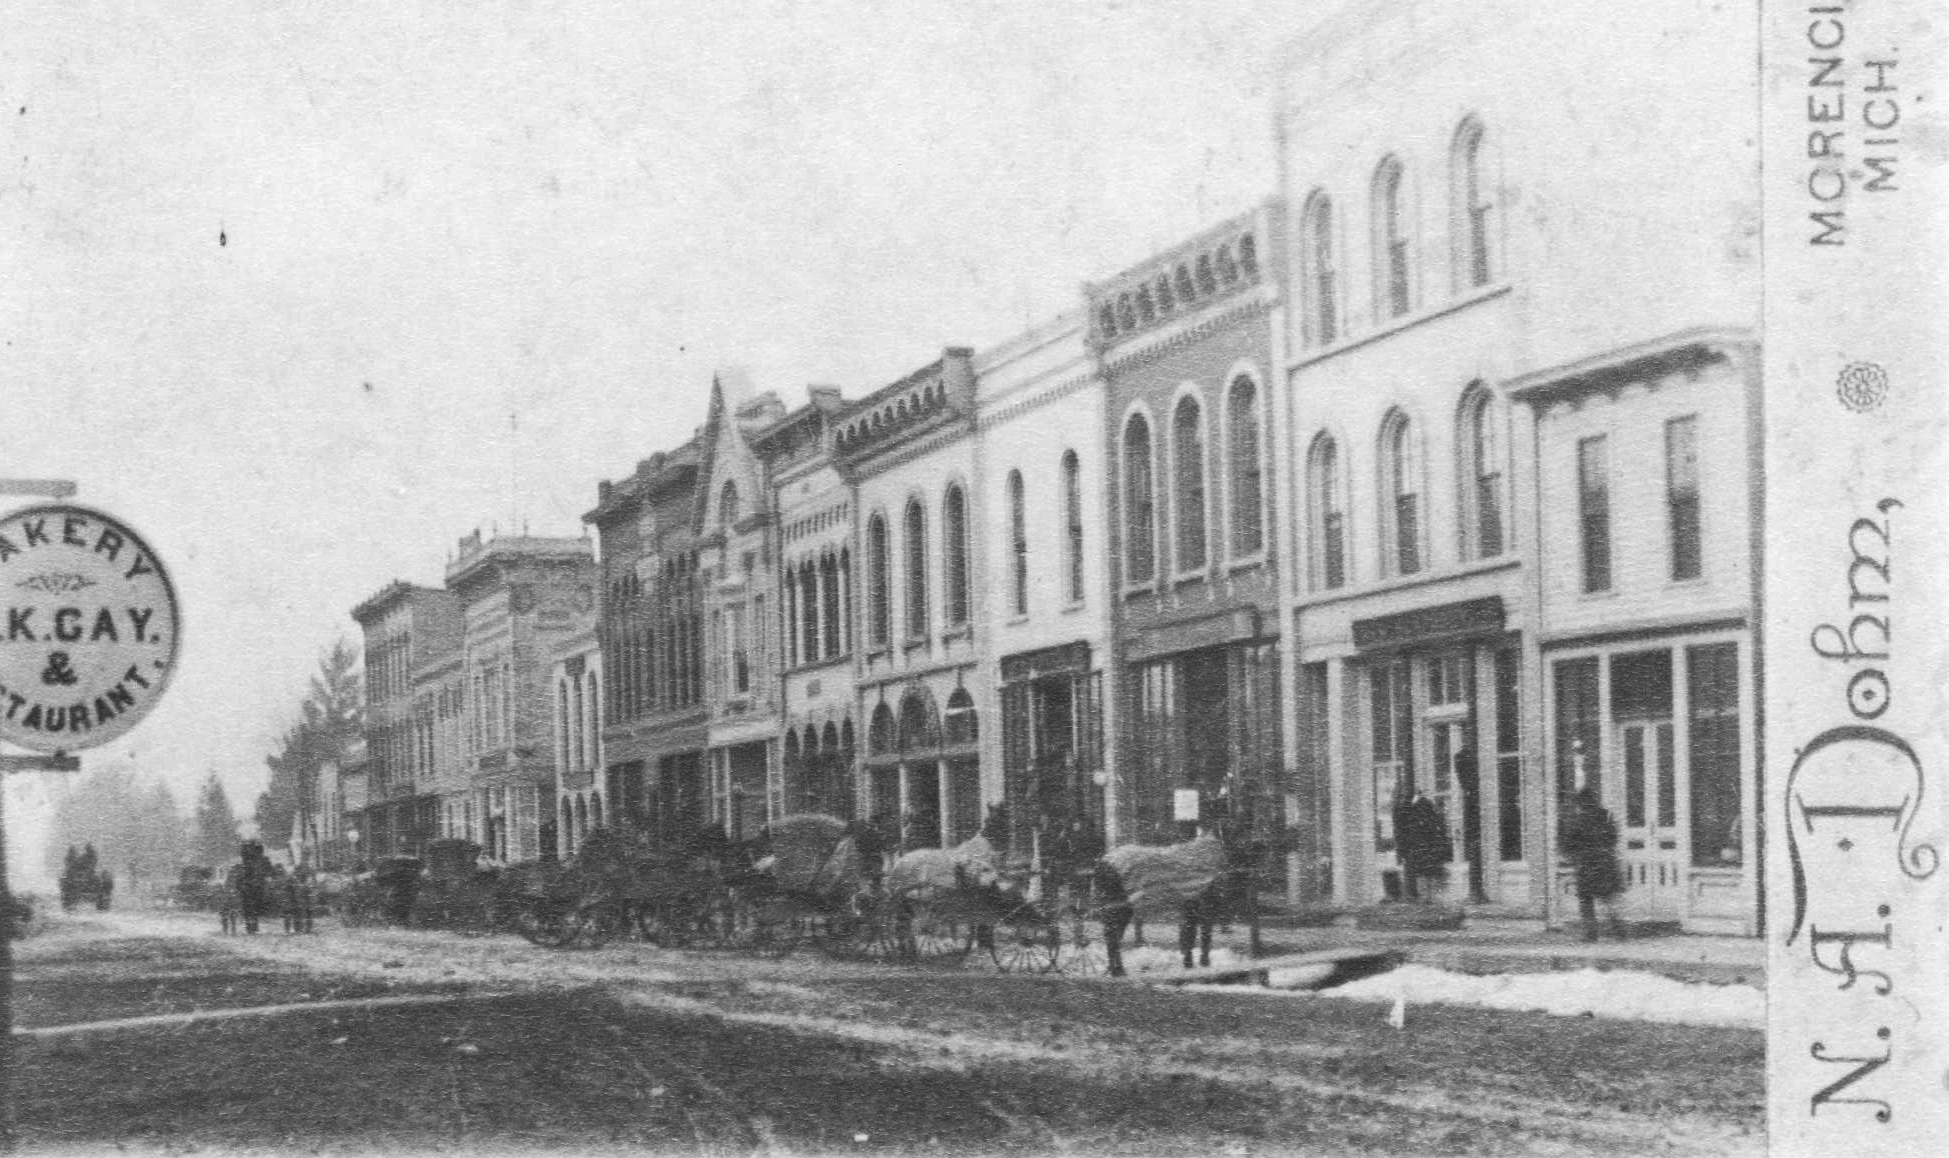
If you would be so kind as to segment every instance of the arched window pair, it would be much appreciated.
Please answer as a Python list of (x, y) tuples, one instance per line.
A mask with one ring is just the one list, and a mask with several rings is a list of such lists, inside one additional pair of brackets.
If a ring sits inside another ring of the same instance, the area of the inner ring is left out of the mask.
[[(1472, 116), (1463, 122), (1452, 139), (1449, 161), (1450, 201), (1451, 284), (1457, 294), (1486, 286), (1495, 278), (1495, 208), (1492, 177), (1487, 171), (1484, 125)], [(1368, 190), (1374, 318), (1382, 321), (1405, 316), (1416, 308), (1415, 221), (1405, 166), (1397, 156), (1388, 155), (1377, 165)], [(1313, 347), (1332, 345), (1345, 333), (1338, 256), (1339, 231), (1331, 196), (1317, 189), (1305, 201), (1298, 232), (1303, 344)]]
[[(966, 625), (971, 617), (971, 581), (968, 531), (969, 519), (965, 491), (959, 484), (951, 484), (943, 497), (945, 620), (950, 629)], [(903, 516), (902, 561), (903, 565), (905, 632), (909, 639), (925, 638), (930, 622), (926, 509), (918, 497), (908, 501)], [(867, 621), (870, 646), (886, 646), (891, 640), (892, 617), (889, 531), (884, 515), (876, 513), (869, 521), (867, 531)]]
[[(1085, 597), (1083, 562), (1084, 538), (1080, 468), (1080, 460), (1074, 450), (1064, 450), (1060, 460), (1062, 527), (1061, 557), (1063, 599), (1067, 605), (1081, 604)], [(1010, 607), (1012, 615), (1024, 616), (1029, 610), (1028, 536), (1027, 532), (1025, 484), (1021, 470), (1010, 470), (1007, 481), (1007, 499), (1009, 511)]]
[[(1457, 413), (1456, 455), (1459, 471), (1459, 555), (1465, 560), (1493, 558), (1507, 549), (1507, 502), (1499, 412), (1488, 389), (1477, 383), (1466, 391)], [(1384, 576), (1410, 576), (1427, 567), (1428, 518), (1422, 436), (1406, 413), (1396, 408), (1383, 419), (1377, 444), (1377, 478), (1380, 573)], [(1309, 449), (1306, 468), (1311, 584), (1317, 589), (1336, 589), (1349, 581), (1349, 536), (1344, 465), (1336, 439), (1323, 431)]]
[[(1254, 379), (1239, 374), (1228, 387), (1225, 411), (1225, 488), (1230, 521), (1229, 553), (1233, 559), (1250, 558), (1264, 551), (1264, 499), (1260, 399)], [(1184, 394), (1173, 406), (1170, 473), (1174, 525), (1171, 540), (1175, 573), (1188, 574), (1204, 570), (1209, 562), (1208, 460), (1204, 408), (1196, 394)], [(1156, 576), (1156, 509), (1150, 426), (1140, 412), (1127, 419), (1123, 442), (1124, 582), (1131, 585), (1152, 582)]]

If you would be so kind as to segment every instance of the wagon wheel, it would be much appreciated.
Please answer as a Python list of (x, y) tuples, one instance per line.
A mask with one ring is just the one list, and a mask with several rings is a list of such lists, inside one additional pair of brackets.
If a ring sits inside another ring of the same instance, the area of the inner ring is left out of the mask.
[(575, 912), (559, 904), (544, 900), (532, 900), (521, 904), (514, 916), (515, 929), (526, 939), (539, 946), (553, 948), (564, 948), (573, 941), (581, 930), (580, 923)]
[(829, 953), (878, 961), (894, 960), (901, 954), (901, 922), (898, 905), (885, 898), (868, 893), (851, 899), (849, 906), (826, 918), (825, 947)]
[(979, 936), (979, 926), (935, 912), (924, 909), (910, 921), (910, 945), (916, 961), (963, 962), (975, 947)]
[(1025, 907), (1002, 916), (991, 930), (987, 946), (992, 960), (999, 972), (1047, 972), (1056, 968), (1062, 949), (1060, 924), (1046, 920), (1041, 914)]
[(1057, 960), (1053, 966), (1056, 972), (1072, 975), (1100, 974), (1106, 966), (1106, 960), (1098, 945), (1098, 930), (1091, 924), (1091, 914), (1079, 906), (1071, 906), (1059, 915), (1058, 922), (1061, 943)]

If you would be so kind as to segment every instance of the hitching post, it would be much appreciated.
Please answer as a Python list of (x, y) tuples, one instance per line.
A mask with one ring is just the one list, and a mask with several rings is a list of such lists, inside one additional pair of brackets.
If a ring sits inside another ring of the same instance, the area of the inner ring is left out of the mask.
[[(11, 1153), (15, 1148), (15, 1109), (13, 1089), (14, 1057), (12, 1002), (14, 963), (12, 943), (15, 934), (14, 903), (7, 871), (6, 812), (6, 774), (16, 771), (77, 771), (80, 766), (78, 758), (58, 752), (50, 756), (33, 755), (23, 756), (0, 755), (0, 1153)], [(77, 484), (66, 480), (28, 480), (0, 479), (0, 494), (27, 495), (59, 499), (74, 495)]]

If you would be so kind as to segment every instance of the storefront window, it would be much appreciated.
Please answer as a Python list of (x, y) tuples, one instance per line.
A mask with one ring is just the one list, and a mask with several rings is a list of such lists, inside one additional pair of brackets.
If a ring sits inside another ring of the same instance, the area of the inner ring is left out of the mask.
[(1375, 846), (1378, 851), (1391, 851), (1395, 846), (1393, 811), (1399, 794), (1412, 785), (1413, 767), (1412, 713), (1409, 666), (1404, 660), (1376, 664), (1369, 671), (1371, 759), (1374, 803)]
[(1693, 647), (1687, 650), (1691, 827), (1692, 860), (1695, 865), (1737, 867), (1744, 863), (1740, 798), (1741, 767), (1737, 645), (1731, 642)]
[(1495, 694), (1496, 760), (1499, 848), (1500, 859), (1504, 861), (1524, 860), (1524, 839), (1520, 707), (1520, 654), (1514, 647), (1503, 647), (1495, 652)]
[(1556, 662), (1555, 668), (1557, 792), (1560, 800), (1567, 801), (1578, 787), (1578, 767), (1580, 762), (1588, 782), (1602, 794), (1602, 753), (1598, 662), (1595, 656)]

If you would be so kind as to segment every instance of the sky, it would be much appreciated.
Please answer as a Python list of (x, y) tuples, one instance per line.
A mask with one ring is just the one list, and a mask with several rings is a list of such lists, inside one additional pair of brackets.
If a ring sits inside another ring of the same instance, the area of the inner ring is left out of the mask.
[[(183, 608), (183, 658), (166, 699), (127, 738), (84, 755), (165, 776), (186, 806), (212, 770), (246, 813), (323, 649), (358, 634), (348, 609), (393, 579), (438, 585), (456, 540), (473, 530), (577, 535), (600, 481), (685, 438), (702, 421), (712, 371), (734, 365), (794, 406), (815, 381), (861, 396), (958, 345), (988, 346), (1076, 303), (1079, 289), (1273, 193), (1271, 94), (1279, 55), (1323, 7), (1278, 0), (1033, 3), (921, 0), (722, 4), (369, 0), (147, 4), (25, 0), (0, 44), (0, 112), (15, 176), (0, 183), (1, 476), (74, 479), (78, 496), (143, 532), (173, 576)], [(19, 776), (17, 841), (58, 786)]]

